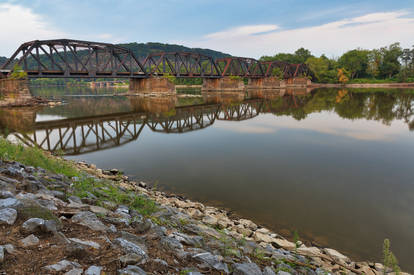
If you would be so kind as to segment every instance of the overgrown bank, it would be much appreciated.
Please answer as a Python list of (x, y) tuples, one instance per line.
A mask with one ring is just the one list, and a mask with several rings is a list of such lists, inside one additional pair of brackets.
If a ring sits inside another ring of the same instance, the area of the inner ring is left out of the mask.
[[(66, 272), (70, 274), (99, 274), (104, 271), (108, 274), (258, 274), (342, 274), (381, 274), (384, 268), (382, 264), (357, 263), (333, 249), (306, 246), (300, 242), (292, 242), (246, 219), (231, 219), (225, 211), (170, 195), (148, 188), (145, 183), (131, 181), (116, 170), (104, 171), (91, 164), (69, 162), (36, 149), (11, 144), (0, 138), (0, 222), (2, 229), (0, 233), (0, 269), (9, 274), (62, 274)], [(398, 268), (388, 249), (387, 266)]]

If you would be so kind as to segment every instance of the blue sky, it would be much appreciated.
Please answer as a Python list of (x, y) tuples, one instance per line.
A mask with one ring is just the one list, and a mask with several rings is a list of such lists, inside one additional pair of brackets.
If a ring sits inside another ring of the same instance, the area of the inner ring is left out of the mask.
[(22, 42), (35, 39), (46, 39), (62, 37), (110, 42), (164, 42), (216, 49), (236, 55), (259, 57), (263, 54), (273, 54), (279, 51), (291, 52), (302, 45), (310, 49), (316, 54), (326, 53), (330, 56), (337, 56), (350, 49), (360, 46), (364, 48), (380, 47), (399, 40), (403, 46), (408, 47), (414, 44), (414, 0), (387, 1), (383, 0), (355, 1), (320, 0), (316, 1), (276, 0), (237, 1), (197, 0), (186, 1), (182, 0), (145, 1), (131, 0), (66, 0), (0, 0), (0, 24), (9, 28), (0, 28), (0, 55), (10, 55)]

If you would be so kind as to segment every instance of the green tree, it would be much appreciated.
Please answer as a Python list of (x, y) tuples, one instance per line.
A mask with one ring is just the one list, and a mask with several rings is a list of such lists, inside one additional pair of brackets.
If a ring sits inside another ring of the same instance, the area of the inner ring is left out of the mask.
[(385, 78), (390, 78), (400, 72), (401, 66), (399, 59), (401, 58), (402, 52), (402, 48), (400, 47), (400, 43), (393, 43), (395, 44), (391, 44), (388, 48), (386, 47), (380, 49), (380, 51), (382, 55), (382, 61), (379, 67), (379, 71), (381, 76)]
[(369, 56), (369, 51), (365, 50), (357, 49), (346, 52), (345, 54), (344, 54), (339, 58), (338, 63), (350, 73), (351, 80), (352, 79), (360, 77), (367, 75), (366, 74), (367, 68), (368, 68)]
[(302, 47), (302, 48), (297, 49), (294, 54), (298, 62), (296, 63), (305, 63), (308, 58), (313, 57), (313, 56), (309, 50)]

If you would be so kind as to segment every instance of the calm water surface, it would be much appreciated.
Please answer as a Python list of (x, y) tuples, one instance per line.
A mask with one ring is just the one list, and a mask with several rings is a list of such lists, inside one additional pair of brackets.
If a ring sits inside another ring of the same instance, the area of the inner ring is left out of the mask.
[(142, 98), (138, 97), (76, 96), (91, 94), (98, 95), (109, 91), (93, 91), (86, 88), (37, 88), (36, 94), (55, 96), (65, 94), (66, 105), (46, 108), (14, 110), (0, 110), (0, 129), (12, 139), (17, 138), (29, 144), (37, 144), (46, 149), (63, 151), (70, 159), (85, 160), (104, 168), (120, 168), (127, 174), (157, 184), (164, 189), (185, 195), (189, 198), (232, 209), (237, 213), (289, 236), (293, 230), (297, 230), (302, 239), (335, 248), (352, 256), (357, 260), (370, 260), (381, 261), (381, 247), (384, 238), (390, 238), (393, 250), (405, 270), (414, 271), (413, 255), (414, 247), (414, 111), (414, 91), (402, 90), (358, 90), (260, 91), (245, 93), (225, 93), (195, 94), (189, 97)]

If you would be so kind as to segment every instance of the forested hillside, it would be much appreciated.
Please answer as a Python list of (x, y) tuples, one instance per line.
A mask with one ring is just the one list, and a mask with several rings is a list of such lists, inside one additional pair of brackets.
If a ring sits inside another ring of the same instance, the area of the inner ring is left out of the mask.
[(127, 48), (132, 49), (133, 52), (137, 57), (142, 58), (146, 56), (151, 53), (158, 52), (192, 52), (206, 55), (210, 56), (214, 58), (220, 58), (230, 56), (229, 54), (224, 53), (208, 49), (195, 48), (191, 48), (180, 45), (173, 44), (153, 43), (155, 42), (143, 43), (137, 43), (133, 43), (121, 44), (118, 45)]
[(7, 61), (7, 58), (5, 57), (0, 56), (0, 66)]

